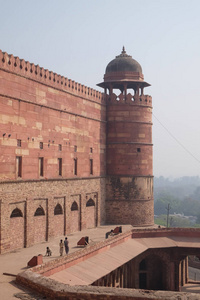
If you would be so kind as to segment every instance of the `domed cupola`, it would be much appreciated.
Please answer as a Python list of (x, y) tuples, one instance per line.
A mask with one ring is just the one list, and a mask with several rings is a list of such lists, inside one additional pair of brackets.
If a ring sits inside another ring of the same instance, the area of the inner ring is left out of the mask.
[(104, 77), (104, 82), (97, 84), (99, 86), (104, 88), (108, 88), (112, 85), (113, 88), (117, 88), (118, 89), (123, 90), (122, 86), (125, 84), (127, 88), (131, 88), (135, 89), (136, 86), (143, 87), (141, 88), (146, 87), (150, 85), (148, 83), (144, 81), (144, 77), (142, 73), (142, 68), (140, 64), (129, 55), (126, 52), (124, 46), (120, 55), (116, 56), (117, 57), (108, 63), (110, 64), (107, 65)]
[(105, 76), (111, 75), (113, 75), (108, 73), (125, 72), (129, 72), (140, 73), (142, 76), (142, 69), (140, 65), (137, 61), (132, 58), (132, 56), (126, 54), (126, 53), (124, 46), (120, 55), (116, 56), (116, 58), (109, 63), (106, 68)]

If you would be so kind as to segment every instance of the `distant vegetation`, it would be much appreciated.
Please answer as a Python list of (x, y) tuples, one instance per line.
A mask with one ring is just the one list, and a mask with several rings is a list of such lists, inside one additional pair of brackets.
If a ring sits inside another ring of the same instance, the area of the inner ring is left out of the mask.
[[(154, 208), (154, 212), (158, 217), (154, 219), (156, 224), (157, 224), (166, 226), (166, 222), (167, 208), (170, 203), (170, 208), (169, 225), (172, 227), (200, 227), (200, 178), (197, 176), (193, 177), (183, 177), (172, 180), (164, 177), (154, 178), (154, 202), (155, 200)], [(190, 216), (190, 218), (186, 218), (185, 216)], [(177, 214), (181, 215), (183, 216), (177, 216)]]

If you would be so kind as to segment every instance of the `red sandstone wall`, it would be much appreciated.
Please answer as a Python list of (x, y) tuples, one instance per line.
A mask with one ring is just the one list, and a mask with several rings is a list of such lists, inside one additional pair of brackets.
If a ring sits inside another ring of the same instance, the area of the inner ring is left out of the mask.
[[(30, 72), (35, 66), (26, 70), (24, 62), (4, 54), (0, 51), (0, 122), (1, 129), (0, 138), (0, 150), (2, 154), (0, 161), (1, 175), (1, 180), (16, 180), (16, 156), (22, 156), (22, 179), (39, 179), (39, 165), (38, 161), (39, 157), (44, 157), (44, 178), (58, 178), (58, 158), (62, 158), (62, 177), (74, 177), (74, 159), (78, 159), (77, 175), (81, 177), (90, 176), (90, 169), (89, 160), (93, 158), (93, 176), (105, 175), (105, 105), (102, 96), (99, 92), (89, 89), (76, 83), (71, 84), (69, 80), (59, 77), (59, 81), (57, 75), (52, 73), (48, 78), (40, 75), (40, 68), (35, 72)], [(17, 140), (21, 140), (21, 147), (17, 146)], [(43, 142), (43, 149), (40, 149), (40, 142)], [(55, 81), (50, 80), (49, 77), (54, 77)], [(63, 150), (58, 150), (60, 144)], [(78, 149), (75, 153), (75, 145)]]
[[(64, 235), (64, 214), (60, 214), (62, 215), (54, 215), (54, 227), (53, 236), (60, 236)], [(77, 229), (76, 231), (78, 231)]]
[(70, 215), (70, 233), (76, 232), (80, 230), (80, 212), (78, 211), (72, 211)]
[[(0, 51), (0, 158), (0, 192), (1, 226), (0, 233), (1, 237), (0, 254), (16, 248), (47, 240), (52, 236), (64, 235), (68, 233), (104, 223), (105, 219), (104, 207), (105, 191), (105, 180), (101, 178), (106, 174), (105, 159), (106, 124), (105, 119), (106, 108), (103, 94), (69, 79), (24, 61)], [(85, 207), (89, 196), (95, 201), (95, 207), (91, 212)], [(17, 156), (22, 157), (22, 173), (20, 178), (17, 173)], [(23, 217), (10, 218), (11, 213), (17, 207), (21, 212)], [(42, 156), (44, 161), (42, 177), (39, 173), (39, 160)], [(62, 209), (62, 214), (54, 216), (54, 209), (58, 203)], [(44, 211), (44, 216), (34, 216), (36, 209), (41, 207)], [(58, 158), (62, 158), (62, 175), (59, 175)], [(77, 202), (78, 211), (70, 211), (73, 201)], [(74, 174), (74, 159), (77, 159), (77, 174)], [(93, 162), (93, 171), (91, 175), (90, 162), (91, 158)], [(13, 236), (17, 236), (17, 241), (12, 242)], [(43, 150), (39, 144), (43, 142)]]
[(140, 96), (137, 94), (132, 97), (130, 93), (126, 98), (115, 100), (116, 96), (113, 93), (108, 100), (107, 113), (107, 175), (106, 188), (106, 222), (109, 224), (131, 224), (134, 226), (146, 226), (154, 224), (153, 182), (153, 156), (152, 133), (152, 100), (150, 96), (142, 95)]
[(123, 103), (118, 103), (119, 101), (116, 102), (109, 104), (107, 108), (107, 119), (108, 123), (107, 128), (107, 175), (112, 175), (151, 176), (153, 175), (153, 165), (152, 158), (153, 160), (152, 129), (152, 110), (151, 103), (140, 104), (133, 100), (131, 104)]
[[(0, 198), (4, 200), (0, 203), (0, 207), (2, 214), (1, 238), (0, 253), (4, 253), (17, 248), (22, 247), (23, 242), (26, 247), (30, 246), (38, 242), (44, 241), (53, 236), (63, 236), (71, 232), (99, 225), (105, 221), (105, 179), (93, 178), (94, 179), (70, 180), (35, 181), (31, 182), (5, 183), (0, 184)], [(12, 211), (17, 207), (22, 213), (22, 217), (14, 218), (10, 218)], [(58, 215), (54, 215), (54, 211), (57, 204), (60, 204), (62, 208), (62, 214)], [(42, 207), (44, 211), (44, 216), (34, 216), (38, 207)], [(88, 200), (88, 196), (94, 201), (95, 205), (91, 207), (85, 207)], [(77, 201), (78, 211), (70, 211), (74, 201)], [(76, 212), (76, 217), (73, 216)], [(15, 241), (12, 240), (15, 236)], [(78, 219), (78, 224), (76, 223)]]
[(24, 218), (11, 218), (10, 221), (9, 231), (10, 235), (10, 249), (11, 251), (19, 248), (23, 248), (25, 244), (24, 235)]

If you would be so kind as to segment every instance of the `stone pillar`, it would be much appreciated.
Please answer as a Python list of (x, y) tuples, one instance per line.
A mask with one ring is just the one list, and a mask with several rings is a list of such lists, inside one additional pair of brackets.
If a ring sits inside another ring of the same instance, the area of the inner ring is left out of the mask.
[(26, 223), (25, 221), (26, 227), (26, 247), (29, 247), (34, 244), (34, 215), (35, 211), (34, 202), (33, 198), (27, 198), (26, 205), (26, 209), (25, 213)]
[(182, 286), (186, 285), (185, 284), (185, 258), (182, 262)]
[(49, 237), (53, 237), (54, 235), (54, 212), (55, 204), (54, 197), (52, 196), (50, 196), (47, 201), (48, 204), (46, 210), (47, 210), (46, 212), (47, 216), (46, 214), (47, 220), (47, 236), (48, 234), (47, 241)]
[(127, 91), (127, 84), (124, 84), (124, 97), (126, 101)]
[(9, 205), (5, 203), (1, 200), (0, 203), (0, 236), (1, 240), (0, 247), (0, 253), (2, 254), (8, 252), (9, 252), (10, 248), (10, 237), (9, 239), (10, 233), (10, 222), (9, 209)]
[(188, 283), (189, 278), (188, 271), (188, 255), (185, 259), (185, 284)]
[(180, 261), (175, 261), (174, 264), (174, 275), (175, 275), (174, 277), (175, 289), (173, 290), (178, 291), (180, 290), (180, 281), (181, 283), (180, 276)]
[(176, 290), (180, 291), (180, 288), (182, 284), (182, 261), (180, 261), (178, 265), (178, 289)]
[(109, 88), (109, 94), (110, 96), (113, 92), (113, 87), (110, 83)]

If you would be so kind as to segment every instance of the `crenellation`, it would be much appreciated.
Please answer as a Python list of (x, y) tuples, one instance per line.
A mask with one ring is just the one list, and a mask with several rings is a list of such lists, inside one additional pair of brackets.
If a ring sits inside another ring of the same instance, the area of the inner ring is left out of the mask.
[(30, 66), (31, 66), (30, 71), (31, 74), (30, 74), (32, 78), (32, 74), (35, 74), (35, 65), (31, 63)]
[(7, 53), (5, 51), (3, 61), (5, 64), (8, 64), (9, 60), (9, 57)]
[(13, 70), (14, 66), (14, 56), (12, 55), (11, 54), (9, 60), (8, 64), (10, 65), (10, 69)]
[(82, 92), (84, 95), (85, 91), (85, 86), (83, 84), (82, 86), (81, 90), (82, 88)]
[(65, 77), (34, 64), (14, 56), (0, 50), (0, 67), (6, 70), (17, 74), (22, 75), (28, 78), (33, 79), (39, 82), (42, 82), (48, 85), (52, 85), (53, 87), (64, 90), (79, 94), (90, 98), (91, 100), (100, 102), (104, 100), (103, 94), (100, 92), (83, 85)]
[(114, 93), (113, 93), (107, 97), (107, 104), (125, 104), (138, 105), (151, 106), (152, 104), (152, 97), (148, 95), (139, 95), (137, 94), (133, 95), (130, 93), (129, 92), (126, 96), (121, 93), (122, 94), (117, 95)]
[(43, 67), (41, 68), (40, 69), (40, 76), (42, 79), (43, 81), (44, 79), (44, 77), (45, 71)]
[(15, 66), (16, 68), (17, 66), (20, 71), (20, 61), (19, 57), (15, 57), (14, 67)]
[(26, 60), (22, 59), (20, 61), (20, 68), (23, 72), (24, 74), (25, 72), (25, 61)]

